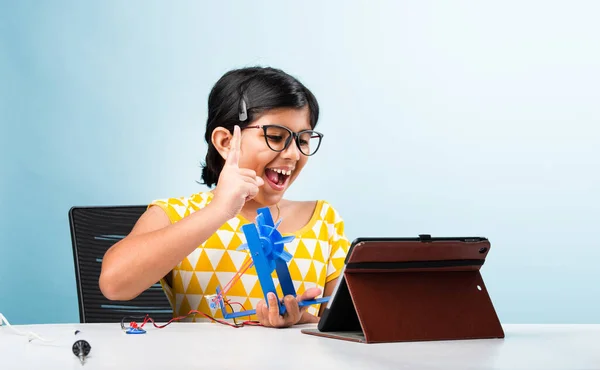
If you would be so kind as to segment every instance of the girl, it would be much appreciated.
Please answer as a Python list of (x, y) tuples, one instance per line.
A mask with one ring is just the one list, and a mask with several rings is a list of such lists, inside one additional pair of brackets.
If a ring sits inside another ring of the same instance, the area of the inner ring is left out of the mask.
[(99, 284), (104, 295), (110, 300), (130, 300), (159, 280), (176, 316), (186, 316), (190, 310), (197, 310), (216, 318), (222, 317), (220, 311), (210, 308), (207, 296), (214, 295), (217, 287), (223, 288), (249, 258), (247, 251), (236, 251), (237, 247), (245, 241), (241, 226), (255, 220), (257, 208), (269, 207), (275, 221), (283, 219), (278, 229), (284, 235), (294, 235), (295, 239), (284, 247), (294, 256), (288, 264), (298, 297), (285, 296), (286, 315), (280, 316), (274, 294), (270, 296), (266, 305), (254, 268), (247, 270), (229, 290), (225, 298), (246, 309), (257, 309), (254, 319), (269, 327), (287, 327), (297, 324), (318, 322), (320, 313), (316, 306), (299, 308), (298, 301), (313, 299), (321, 294), (330, 295), (342, 268), (349, 244), (344, 232), (344, 223), (337, 211), (326, 201), (293, 201), (284, 199), (284, 194), (297, 178), (308, 161), (319, 149), (323, 135), (315, 130), (319, 114), (319, 106), (311, 91), (293, 77), (278, 69), (254, 67), (230, 71), (220, 78), (209, 95), (205, 139), (209, 146), (202, 172), (203, 184), (215, 189), (185, 197), (156, 200), (150, 204), (129, 235), (109, 249), (104, 257)]

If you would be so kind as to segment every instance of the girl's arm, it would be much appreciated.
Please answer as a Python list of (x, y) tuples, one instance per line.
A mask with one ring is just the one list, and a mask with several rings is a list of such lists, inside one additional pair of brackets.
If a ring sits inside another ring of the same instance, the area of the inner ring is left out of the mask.
[(111, 247), (106, 253), (103, 259), (99, 285), (104, 296), (111, 300), (128, 300), (133, 299), (166, 275), (199, 245), (208, 239), (223, 224), (228, 220), (227, 214), (220, 211), (214, 203), (210, 203), (205, 208), (201, 209), (177, 222), (172, 224), (164, 211), (159, 206), (152, 206), (142, 215), (129, 235)]

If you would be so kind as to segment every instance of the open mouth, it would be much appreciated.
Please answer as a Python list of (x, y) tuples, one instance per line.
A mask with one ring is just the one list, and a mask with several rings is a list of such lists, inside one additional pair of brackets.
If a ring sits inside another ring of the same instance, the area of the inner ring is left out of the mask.
[(265, 175), (269, 183), (274, 189), (279, 190), (283, 189), (287, 183), (288, 180), (292, 173), (292, 170), (285, 170), (273, 168), (265, 168)]

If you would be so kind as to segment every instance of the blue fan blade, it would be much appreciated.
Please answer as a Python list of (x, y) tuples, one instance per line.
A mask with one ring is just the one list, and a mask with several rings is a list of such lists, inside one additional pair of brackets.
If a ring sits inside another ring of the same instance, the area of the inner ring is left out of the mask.
[(292, 259), (292, 255), (288, 252), (284, 250), (280, 253), (281, 260), (282, 259), (287, 262), (288, 262)]
[(242, 244), (235, 250), (241, 251), (239, 250), (245, 250), (249, 249), (248, 244), (246, 243)]
[(282, 237), (281, 239), (276, 241), (273, 243), (275, 246), (279, 246), (284, 245), (294, 240), (296, 238), (293, 236), (285, 236), (287, 237)]
[(290, 236), (286, 236), (282, 237), (281, 242), (284, 242), (282, 243), (286, 244), (294, 240), (295, 238), (295, 236), (291, 235)]
[(279, 219), (276, 224), (275, 223), (274, 229), (277, 229), (280, 224), (281, 224), (282, 220), (283, 219)]
[(269, 232), (269, 226), (264, 225), (260, 225), (258, 228), (258, 232), (260, 237), (266, 236), (264, 235), (268, 236)]
[(272, 216), (268, 207), (262, 207), (264, 208), (259, 208), (257, 211), (258, 215), (259, 214), (257, 217), (258, 220), (258, 217), (262, 216), (264, 221), (264, 224), (271, 226), (274, 226), (274, 222)]
[(265, 219), (263, 214), (261, 213), (259, 213), (255, 219), (256, 223), (256, 225), (260, 227), (261, 226), (265, 224)]

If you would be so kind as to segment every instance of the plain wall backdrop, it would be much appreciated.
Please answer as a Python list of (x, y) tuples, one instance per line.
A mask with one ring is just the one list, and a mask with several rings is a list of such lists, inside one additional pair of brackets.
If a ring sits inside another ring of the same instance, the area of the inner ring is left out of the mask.
[(325, 135), (322, 147), (287, 194), (294, 199), (327, 199), (342, 213), (350, 240), (360, 236), (415, 236), (421, 232), (441, 236), (481, 235), (490, 238), (493, 247), (482, 273), (502, 323), (600, 323), (600, 244), (598, 234), (600, 215), (600, 104), (599, 2), (505, 1), (393, 1), (213, 2), (73, 2), (5, 1), (0, 9), (0, 311), (13, 323), (77, 322), (78, 313), (72, 253), (67, 214), (73, 205), (146, 204), (156, 198), (188, 195), (207, 188), (197, 184), (206, 147), (203, 140), (208, 92), (219, 77), (229, 69), (253, 65), (278, 66), (302, 80), (318, 97), (323, 112), (318, 127)]

